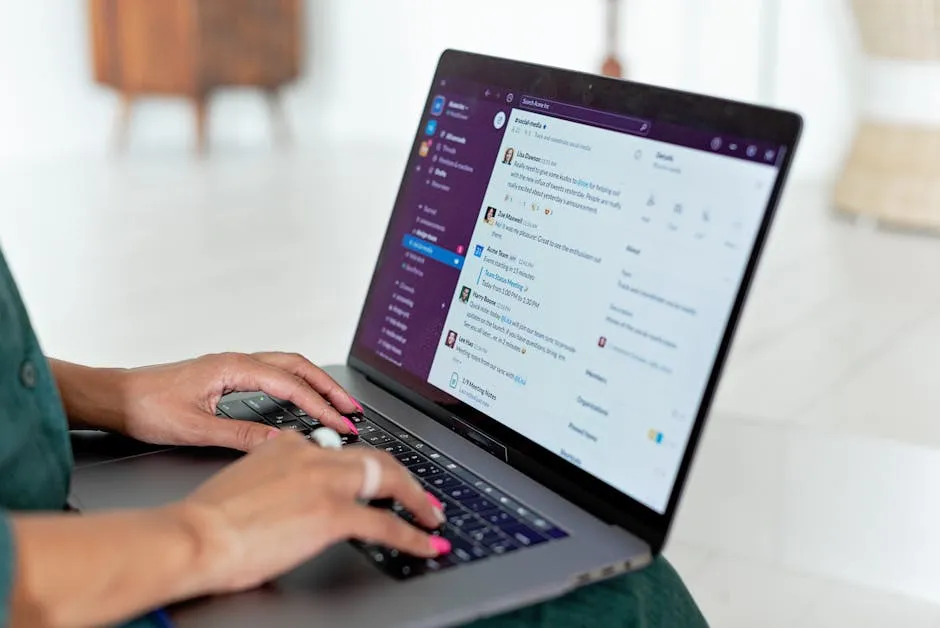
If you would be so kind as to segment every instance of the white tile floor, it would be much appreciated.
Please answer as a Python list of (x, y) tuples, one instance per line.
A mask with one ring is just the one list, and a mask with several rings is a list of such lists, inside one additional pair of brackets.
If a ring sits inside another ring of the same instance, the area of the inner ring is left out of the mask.
[[(825, 187), (798, 183), (790, 188), (756, 284), (668, 552), (714, 626), (940, 626), (940, 373), (940, 240), (874, 231), (831, 219)], [(124, 160), (86, 160), (0, 171), (0, 240), (19, 280), (48, 351), (60, 357), (98, 364), (141, 364), (225, 349), (299, 349), (321, 363), (344, 358), (402, 168), (404, 151), (368, 146), (325, 147), (310, 154), (218, 153), (204, 163), (179, 154), (134, 155)]]

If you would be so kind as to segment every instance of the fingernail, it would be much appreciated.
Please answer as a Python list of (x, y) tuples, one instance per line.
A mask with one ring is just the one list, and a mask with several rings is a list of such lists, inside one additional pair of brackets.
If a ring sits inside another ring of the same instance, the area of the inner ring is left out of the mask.
[(440, 501), (431, 494), (430, 493), (426, 493), (428, 500), (433, 508), (439, 524), (443, 525), (447, 520), (446, 516), (444, 512), (444, 508)]
[(279, 430), (275, 429), (270, 431), (265, 439), (270, 440), (278, 437), (280, 434)]
[(443, 511), (444, 507), (440, 501), (432, 494), (430, 492), (426, 492), (426, 496), (431, 505), (438, 510)]
[(432, 536), (430, 541), (432, 549), (437, 553), (437, 555), (449, 554), (452, 549), (452, 545), (447, 539), (437, 536)]
[(350, 395), (349, 397), (360, 413), (364, 413), (364, 410), (361, 404), (354, 398)]
[(346, 424), (349, 428), (352, 433), (359, 436), (359, 432), (355, 425), (347, 418), (343, 417), (343, 419)]

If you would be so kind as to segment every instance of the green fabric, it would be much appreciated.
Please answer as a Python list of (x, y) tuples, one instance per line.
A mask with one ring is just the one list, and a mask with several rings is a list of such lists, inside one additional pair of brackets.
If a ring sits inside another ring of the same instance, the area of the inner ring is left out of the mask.
[[(67, 422), (50, 370), (32, 330), (25, 309), (0, 251), (0, 627), (8, 624), (9, 598), (14, 576), (15, 549), (9, 528), (8, 513), (18, 511), (61, 511), (66, 504), (72, 461)], [(557, 628), (593, 625), (639, 628), (707, 626), (678, 576), (663, 558), (643, 571), (581, 589), (559, 599), (473, 624), (474, 628), (504, 628), (546, 626)], [(135, 628), (155, 625), (147, 619), (140, 619), (127, 626)]]
[(470, 624), (470, 628), (531, 628), (535, 627), (556, 628), (595, 627), (642, 628), (707, 628), (708, 624), (678, 575), (664, 558), (660, 557), (644, 570), (591, 585), (577, 590), (561, 598)]
[[(29, 319), (3, 255), (0, 250), (0, 626), (8, 625), (10, 595), (15, 574), (15, 547), (9, 524), (10, 513), (18, 511), (62, 511), (67, 501), (73, 460), (64, 410), (49, 366), (31, 327)], [(137, 622), (135, 626), (150, 626), (148, 622)]]
[(6, 625), (15, 565), (15, 549), (8, 518), (11, 511), (61, 510), (67, 499), (72, 461), (66, 421), (57, 390), (45, 359), (30, 326), (29, 320), (4, 259), (0, 251), (0, 625)]

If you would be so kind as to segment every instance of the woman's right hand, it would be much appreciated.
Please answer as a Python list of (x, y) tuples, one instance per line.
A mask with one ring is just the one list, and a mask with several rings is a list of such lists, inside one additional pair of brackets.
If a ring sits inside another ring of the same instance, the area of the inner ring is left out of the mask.
[(395, 499), (413, 514), (419, 523), (431, 530), (440, 526), (444, 519), (441, 504), (423, 489), (408, 471), (392, 457), (382, 452), (358, 448), (340, 451), (320, 449), (293, 432), (278, 435), (213, 477), (182, 502), (169, 507), (169, 511), (196, 532), (200, 594), (231, 592), (253, 588), (301, 564), (337, 542), (354, 539), (376, 543), (420, 557), (434, 557), (451, 550), (448, 542), (404, 522), (390, 512), (360, 504), (359, 497)]

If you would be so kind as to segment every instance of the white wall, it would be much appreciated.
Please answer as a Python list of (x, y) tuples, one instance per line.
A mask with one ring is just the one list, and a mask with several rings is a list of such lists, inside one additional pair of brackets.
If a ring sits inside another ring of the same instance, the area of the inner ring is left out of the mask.
[[(308, 0), (308, 76), (291, 90), (288, 102), (292, 123), (301, 140), (310, 144), (325, 135), (337, 139), (406, 144), (414, 129), (418, 110), (439, 52), (449, 46), (585, 70), (596, 70), (601, 56), (604, 0), (477, 0), (471, 4), (428, 0)], [(6, 4), (0, 31), (0, 162), (81, 154), (105, 155), (116, 102), (112, 94), (90, 83), (84, 3), (76, 0), (40, 0)], [(761, 97), (761, 0), (626, 0), (623, 33), (632, 78), (753, 101)], [(854, 117), (855, 43), (846, 0), (773, 0), (781, 4), (778, 59), (771, 102), (800, 110), (808, 119), (807, 133), (798, 168), (807, 176), (831, 176), (848, 139)], [(268, 120), (262, 99), (250, 93), (228, 93), (214, 101), (212, 141), (222, 150), (269, 143)], [(189, 111), (181, 101), (153, 101), (138, 108), (132, 145), (135, 152), (183, 153), (190, 144), (193, 126)]]

